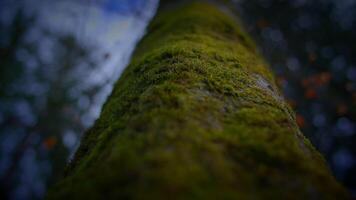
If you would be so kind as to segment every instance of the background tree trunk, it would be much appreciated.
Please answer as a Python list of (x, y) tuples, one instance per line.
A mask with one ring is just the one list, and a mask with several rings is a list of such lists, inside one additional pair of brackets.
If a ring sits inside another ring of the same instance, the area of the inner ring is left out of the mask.
[(95, 124), (85, 135), (74, 159), (68, 168), (66, 175), (48, 194), (48, 199), (161, 199), (165, 198), (176, 199), (348, 199), (347, 193), (334, 179), (327, 168), (323, 159), (299, 130), (295, 122), (294, 115), (279, 93), (273, 77), (261, 56), (257, 52), (254, 44), (235, 19), (230, 17), (215, 5), (204, 3), (185, 3), (173, 6), (165, 1), (165, 6), (160, 9), (148, 28), (148, 32), (138, 46), (130, 64), (116, 85), (110, 97), (104, 106), (100, 117)]

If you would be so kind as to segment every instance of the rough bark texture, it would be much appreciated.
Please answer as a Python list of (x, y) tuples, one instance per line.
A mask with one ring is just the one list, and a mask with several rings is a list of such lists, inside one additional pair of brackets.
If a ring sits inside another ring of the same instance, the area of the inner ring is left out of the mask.
[(256, 51), (255, 45), (234, 19), (223, 13), (215, 6), (204, 3), (186, 3), (186, 5), (173, 10), (161, 9), (148, 28), (148, 33), (139, 44), (130, 64), (118, 82), (103, 109), (100, 118), (86, 134), (77, 153), (64, 178), (52, 188), (48, 195), (48, 199), (239, 199), (347, 199), (348, 195), (340, 185), (336, 182), (327, 168), (323, 159), (299, 130), (295, 122), (294, 115), (279, 93), (273, 77), (261, 56)]

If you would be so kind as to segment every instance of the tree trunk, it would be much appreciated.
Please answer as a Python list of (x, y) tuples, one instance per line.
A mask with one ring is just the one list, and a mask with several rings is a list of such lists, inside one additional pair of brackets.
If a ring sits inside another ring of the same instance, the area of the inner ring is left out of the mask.
[(278, 91), (273, 76), (262, 58), (257, 52), (254, 44), (235, 19), (231, 17), (216, 5), (205, 3), (181, 3), (185, 5), (168, 6), (166, 2), (160, 9), (148, 28), (148, 32), (137, 47), (131, 62), (117, 83), (110, 97), (104, 106), (100, 117), (95, 124), (85, 135), (73, 161), (68, 168), (66, 175), (48, 194), (47, 199), (240, 199), (348, 199), (348, 194), (334, 179), (321, 156), (299, 130), (296, 124), (294, 115)]

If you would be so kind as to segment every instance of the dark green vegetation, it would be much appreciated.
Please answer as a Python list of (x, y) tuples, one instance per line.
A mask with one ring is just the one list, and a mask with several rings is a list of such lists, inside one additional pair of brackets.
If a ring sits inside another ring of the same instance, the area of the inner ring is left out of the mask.
[(347, 199), (347, 194), (334, 179), (327, 168), (323, 159), (299, 130), (295, 122), (294, 116), (278, 92), (271, 73), (261, 57), (256, 53), (254, 44), (234, 20), (210, 5), (199, 3), (194, 3), (174, 11), (160, 11), (149, 27), (148, 33), (138, 46), (132, 61), (120, 79), (104, 107), (100, 118), (86, 134), (74, 159), (67, 171), (66, 177), (51, 189), (47, 199), (195, 199)]

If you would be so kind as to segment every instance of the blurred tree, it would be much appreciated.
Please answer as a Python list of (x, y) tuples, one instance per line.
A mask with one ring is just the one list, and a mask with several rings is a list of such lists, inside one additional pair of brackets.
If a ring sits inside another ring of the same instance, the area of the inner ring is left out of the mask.
[[(162, 1), (156, 18), (152, 21), (147, 34), (138, 46), (130, 64), (118, 82), (102, 111), (101, 116), (83, 139), (81, 145), (67, 171), (66, 175), (49, 193), (48, 199), (121, 199), (150, 199), (171, 197), (177, 199), (348, 199), (348, 194), (334, 179), (327, 168), (323, 159), (299, 130), (293, 113), (278, 91), (273, 77), (264, 61), (257, 53), (255, 45), (227, 9), (220, 4), (194, 3), (190, 1), (167, 1)], [(307, 95), (313, 98), (312, 91)]]
[[(54, 180), (60, 175), (68, 160), (68, 156), (74, 149), (77, 143), (75, 139), (79, 138), (85, 127), (81, 118), (92, 102), (96, 92), (102, 85), (83, 86), (86, 84), (83, 80), (93, 69), (97, 60), (91, 57), (90, 49), (95, 47), (88, 44), (84, 47), (72, 35), (55, 33), (43, 27), (39, 27), (36, 23), (36, 16), (26, 16), (21, 9), (16, 12), (14, 19), (7, 25), (0, 23), (1, 34), (0, 39), (0, 118), (0, 136), (1, 142), (0, 163), (1, 171), (0, 175), (1, 191), (0, 198), (5, 199), (10, 198), (14, 199), (23, 198), (41, 198), (45, 189), (45, 185)], [(41, 40), (29, 40), (28, 38), (34, 35), (34, 31)], [(85, 102), (79, 100), (85, 97)]]

